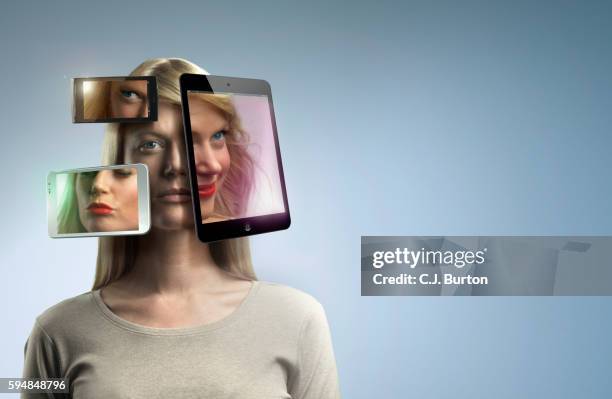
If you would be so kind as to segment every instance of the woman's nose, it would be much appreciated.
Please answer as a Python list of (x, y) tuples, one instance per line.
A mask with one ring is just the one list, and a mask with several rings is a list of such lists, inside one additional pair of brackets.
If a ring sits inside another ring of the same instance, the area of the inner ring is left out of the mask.
[(222, 166), (217, 159), (215, 152), (209, 144), (204, 144), (198, 150), (195, 155), (196, 155), (196, 172), (199, 174), (219, 174), (222, 170)]
[(97, 173), (92, 185), (91, 193), (98, 195), (103, 193), (107, 193), (110, 191), (110, 187), (112, 183), (113, 175), (111, 170), (102, 170)]
[(177, 143), (173, 143), (173, 144), (169, 146), (169, 150), (166, 154), (166, 163), (165, 167), (163, 171), (165, 175), (174, 175), (179, 174), (186, 175), (186, 171), (185, 156), (184, 146)]

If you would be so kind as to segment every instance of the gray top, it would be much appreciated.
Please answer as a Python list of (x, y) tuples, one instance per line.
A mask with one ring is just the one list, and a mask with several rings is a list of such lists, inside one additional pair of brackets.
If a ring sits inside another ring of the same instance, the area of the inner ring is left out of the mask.
[[(181, 328), (155, 328), (136, 324), (121, 318), (111, 311), (102, 300), (98, 290), (86, 292), (53, 305), (36, 318), (31, 334), (26, 341), (23, 377), (39, 378), (68, 377), (71, 398), (175, 398), (256, 399), (276, 398), (311, 399), (339, 399), (340, 395), (336, 364), (326, 315), (320, 303), (310, 295), (296, 289), (275, 283), (255, 281), (246, 297), (235, 311), (221, 320), (200, 326)], [(56, 393), (54, 398), (66, 397)], [(23, 393), (22, 398), (31, 397)]]

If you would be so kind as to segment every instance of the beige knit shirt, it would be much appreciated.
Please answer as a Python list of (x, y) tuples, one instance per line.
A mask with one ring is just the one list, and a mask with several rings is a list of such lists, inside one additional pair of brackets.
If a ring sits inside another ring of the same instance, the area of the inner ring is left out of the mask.
[[(49, 378), (56, 377), (68, 378), (71, 395), (59, 394), (46, 396), (56, 398), (68, 397), (77, 399), (152, 398), (276, 399), (281, 398), (306, 399), (339, 399), (340, 395), (336, 365), (327, 318), (321, 304), (311, 296), (299, 290), (275, 283), (256, 281), (241, 304), (232, 314), (214, 323), (188, 328), (154, 328), (132, 323), (114, 314), (102, 301), (98, 290), (87, 292), (63, 301), (51, 307), (38, 316), (26, 344), (23, 377)], [(42, 394), (29, 396), (23, 393), (22, 397), (46, 397)]]

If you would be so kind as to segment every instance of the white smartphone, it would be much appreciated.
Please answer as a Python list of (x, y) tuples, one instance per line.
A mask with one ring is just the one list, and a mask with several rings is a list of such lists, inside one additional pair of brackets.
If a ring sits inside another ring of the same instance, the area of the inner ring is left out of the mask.
[(47, 198), (48, 232), (50, 237), (55, 238), (105, 236), (141, 235), (150, 230), (150, 202), (148, 168), (143, 164), (124, 164), (120, 165), (101, 166), (49, 172), (47, 179)]

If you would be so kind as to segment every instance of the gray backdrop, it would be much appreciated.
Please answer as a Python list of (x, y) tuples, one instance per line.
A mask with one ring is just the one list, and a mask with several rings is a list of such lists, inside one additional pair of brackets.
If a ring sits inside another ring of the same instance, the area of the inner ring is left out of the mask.
[(611, 397), (611, 299), (594, 297), (494, 298), (360, 297), (360, 235), (596, 235), (612, 233), (610, 208), (612, 63), (612, 3), (592, 1), (334, 2), (153, 2), (13, 2), (0, 4), (0, 107), (3, 116), (0, 178), (4, 183), (0, 203), (3, 214), (0, 295), (3, 317), (0, 377), (20, 377), (25, 340), (36, 315), (61, 300), (88, 290), (93, 280), (96, 239), (50, 240), (46, 234), (44, 178), (49, 170), (99, 164), (102, 127), (70, 124), (70, 77), (126, 74), (145, 58), (161, 56), (187, 57), (212, 73), (266, 79), (272, 84), (293, 225), (289, 230), (252, 238), (255, 266), (260, 279), (285, 283), (315, 295), (324, 305), (331, 325), (343, 396), (347, 398), (477, 398)]

